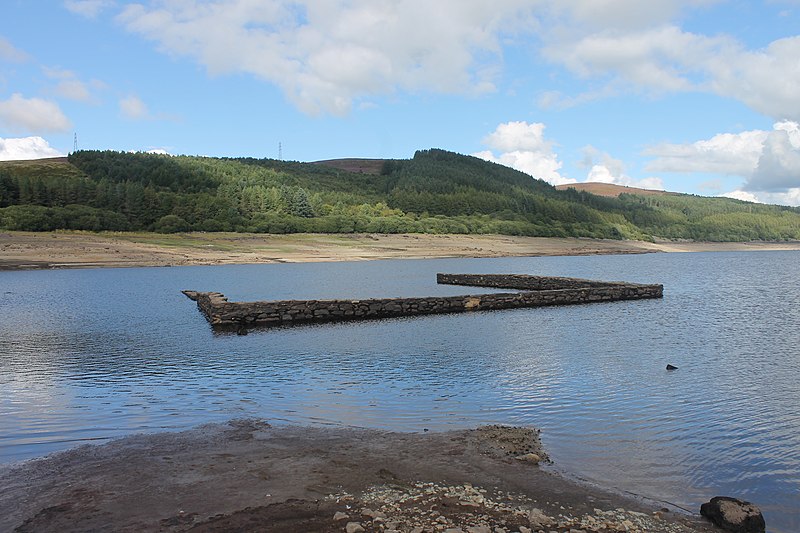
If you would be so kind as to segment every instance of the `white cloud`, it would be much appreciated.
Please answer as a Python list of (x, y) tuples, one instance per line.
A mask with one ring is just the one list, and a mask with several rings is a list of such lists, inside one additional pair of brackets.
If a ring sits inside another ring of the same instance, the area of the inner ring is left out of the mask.
[[(800, 36), (776, 40), (762, 49), (752, 49), (729, 35), (707, 35), (685, 31), (674, 22), (683, 12), (713, 4), (722, 0), (517, 0), (440, 0), (434, 3), (411, 0), (341, 0), (282, 2), (278, 0), (185, 0), (168, 2), (152, 0), (124, 6), (116, 19), (128, 30), (156, 43), (160, 50), (175, 57), (189, 57), (215, 75), (245, 72), (279, 86), (293, 103), (306, 113), (345, 114), (367, 97), (405, 91), (475, 94), (494, 91), (503, 65), (504, 47), (535, 47), (544, 58), (583, 78), (599, 78), (600, 84), (585, 93), (571, 96), (545, 90), (540, 97), (540, 106), (567, 107), (629, 91), (660, 94), (678, 91), (699, 91), (737, 99), (757, 111), (779, 119), (800, 120), (800, 66), (795, 59), (800, 53)], [(69, 2), (87, 10), (99, 1)]]
[[(740, 176), (745, 179), (742, 190), (750, 193), (759, 192), (761, 199), (771, 197), (784, 198), (788, 191), (800, 187), (800, 123), (786, 120), (773, 124), (773, 131), (753, 130), (735, 134), (720, 134), (708, 139), (689, 144), (664, 144), (651, 147), (644, 151), (645, 155), (657, 156), (645, 168), (650, 171), (725, 174)], [(787, 198), (794, 198), (791, 193)]]
[(24, 52), (16, 48), (7, 40), (1, 37), (0, 38), (0, 60), (17, 63), (20, 63), (28, 60), (29, 56)]
[(578, 106), (583, 104), (617, 95), (621, 92), (621, 88), (617, 87), (615, 83), (610, 83), (597, 90), (587, 91), (576, 96), (570, 96), (558, 91), (544, 91), (540, 93), (537, 99), (537, 105), (543, 109), (553, 109), (562, 110)]
[(763, 150), (756, 167), (745, 188), (749, 190), (768, 191), (781, 191), (800, 186), (800, 126), (797, 122), (785, 121), (775, 124), (773, 131), (769, 133), (764, 143)]
[(140, 98), (134, 95), (130, 95), (119, 100), (119, 104), (120, 112), (126, 117), (133, 120), (145, 120), (150, 118), (151, 116), (147, 106)]
[(744, 50), (738, 47), (730, 53), (710, 57), (706, 60), (710, 77), (708, 84), (715, 93), (723, 96), (735, 98), (757, 111), (778, 119), (800, 120), (800, 94), (796, 89), (800, 84), (800, 63), (797, 59), (800, 55), (800, 36), (775, 40), (765, 48), (757, 50)]
[(482, 151), (471, 155), (519, 170), (539, 179), (545, 180), (554, 185), (575, 183), (576, 180), (562, 176), (559, 172), (562, 166), (557, 154), (553, 151), (553, 142), (545, 139), (544, 134), (545, 125), (541, 123), (513, 122), (499, 124), (495, 131), (488, 135), (483, 142), (492, 150)]
[(674, 18), (687, 8), (704, 6), (719, 3), (720, 0), (649, 0), (645, 2), (638, 0), (554, 0), (549, 3), (554, 13), (562, 18), (568, 16), (573, 24), (589, 29), (611, 29), (620, 30), (640, 28), (644, 26), (663, 23)]
[(742, 190), (741, 189), (722, 194), (719, 196), (733, 198), (746, 201), (777, 205), (800, 206), (800, 187), (794, 187), (782, 192), (769, 192), (759, 191), (753, 192)]
[[(626, 85), (629, 90), (658, 94), (691, 91), (710, 93), (740, 101), (757, 111), (777, 119), (800, 120), (800, 93), (794, 89), (800, 84), (800, 65), (796, 59), (800, 54), (800, 36), (778, 39), (759, 49), (750, 49), (742, 42), (728, 35), (707, 35), (685, 31), (672, 21), (681, 9), (711, 2), (636, 2), (632, 0), (610, 0), (604, 1), (576, 0), (563, 2), (553, 9), (558, 15), (553, 29), (543, 36), (542, 54), (545, 59), (563, 66), (579, 77), (601, 79), (610, 86), (558, 100), (570, 103), (593, 99), (606, 93), (614, 94)], [(549, 104), (552, 97), (544, 99), (544, 104)]]
[(144, 152), (150, 154), (165, 155), (172, 155), (169, 151), (163, 148), (154, 148), (150, 149), (149, 149)]
[(665, 143), (649, 147), (642, 154), (657, 157), (646, 165), (645, 170), (659, 172), (693, 172), (749, 176), (757, 164), (769, 132), (761, 130), (753, 130), (735, 134), (729, 133), (718, 134), (707, 140), (702, 140), (689, 144), (677, 144)]
[(47, 141), (41, 137), (35, 136), (34, 137), (16, 138), (0, 138), (0, 161), (19, 160), (24, 160), (64, 156), (59, 151), (51, 147)]
[(723, 38), (709, 38), (684, 32), (679, 28), (672, 26), (661, 27), (623, 33), (604, 31), (582, 37), (574, 41), (557, 41), (549, 43), (543, 50), (545, 58), (563, 65), (582, 78), (612, 75), (631, 84), (657, 92), (685, 91), (695, 88), (695, 84), (688, 76), (690, 58), (710, 54), (727, 41)]
[(76, 14), (89, 18), (95, 18), (104, 10), (110, 7), (115, 3), (111, 0), (64, 0), (64, 7), (68, 10)]
[(583, 166), (589, 168), (585, 182), (600, 182), (647, 189), (651, 189), (664, 190), (663, 180), (657, 177), (650, 177), (638, 180), (634, 179), (625, 173), (625, 164), (620, 160), (614, 158), (605, 152), (602, 152), (591, 146), (586, 146), (584, 150)]
[(441, 0), (434, 3), (405, 0), (346, 0), (284, 2), (246, 0), (183, 1), (128, 5), (117, 18), (130, 31), (156, 42), (161, 50), (171, 55), (191, 57), (213, 74), (245, 72), (280, 86), (290, 100), (306, 113), (346, 114), (354, 103), (370, 95), (423, 90), (447, 93), (473, 94), (495, 90), (494, 81), (502, 50), (499, 37), (523, 27), (533, 6), (525, 0), (501, 0), (491, 3), (481, 1)]
[(744, 201), (753, 202), (759, 202), (757, 196), (753, 193), (741, 190), (735, 190), (730, 192), (721, 194), (718, 196), (736, 199)]
[(8, 100), (0, 101), (0, 127), (4, 127), (14, 132), (57, 132), (69, 130), (71, 124), (56, 103), (38, 98), (24, 98), (20, 93), (15, 93)]
[(59, 96), (66, 99), (84, 102), (91, 102), (95, 100), (92, 94), (92, 88), (97, 90), (105, 88), (105, 84), (97, 80), (86, 83), (77, 78), (76, 74), (72, 71), (54, 68), (43, 67), (42, 70), (47, 77), (58, 81), (54, 92)]

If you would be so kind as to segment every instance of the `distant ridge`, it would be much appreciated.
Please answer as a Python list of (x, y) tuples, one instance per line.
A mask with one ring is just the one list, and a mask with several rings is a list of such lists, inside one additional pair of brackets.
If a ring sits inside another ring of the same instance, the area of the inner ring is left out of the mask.
[(270, 159), (173, 156), (107, 151), (76, 151), (65, 161), (61, 158), (0, 163), (0, 230), (39, 231), (72, 230), (180, 233), (189, 231), (275, 233), (385, 233), (488, 234), (642, 240), (661, 239), (722, 241), (783, 241), (800, 239), (800, 208), (751, 203), (729, 198), (705, 197), (598, 183), (585, 183), (556, 188), (525, 173), (475, 157), (433, 148), (416, 151), (411, 159), (342, 158), (310, 163)]
[(15, 164), (19, 163), (23, 164), (28, 163), (68, 163), (68, 156), (59, 156), (53, 157), (32, 159), (14, 160), (0, 161), (0, 163), (6, 163)]
[(579, 191), (585, 191), (599, 196), (612, 197), (617, 197), (622, 193), (650, 196), (679, 195), (682, 193), (677, 193), (659, 190), (652, 190), (599, 182), (587, 182), (585, 183), (566, 184), (555, 186), (559, 190), (565, 190), (573, 188)]
[(327, 166), (350, 172), (357, 173), (380, 175), (386, 160), (382, 159), (348, 158), (341, 159), (325, 160), (313, 162), (314, 164)]

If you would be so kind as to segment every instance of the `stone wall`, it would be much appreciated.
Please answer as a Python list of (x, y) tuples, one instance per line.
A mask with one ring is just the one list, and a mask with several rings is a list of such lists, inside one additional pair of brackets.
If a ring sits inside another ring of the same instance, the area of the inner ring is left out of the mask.
[(407, 316), (557, 305), (568, 305), (662, 297), (663, 285), (645, 285), (617, 282), (610, 283), (576, 279), (518, 275), (473, 275), (437, 274), (437, 282), (442, 283), (519, 289), (521, 292), (413, 298), (393, 298), (350, 300), (293, 300), (246, 302), (229, 302), (223, 294), (214, 292), (183, 291), (189, 298), (193, 299), (214, 327), (238, 328), (252, 326), (269, 326), (321, 322), (372, 319)]
[(474, 286), (534, 291), (616, 286), (634, 286), (634, 283), (598, 281), (576, 278), (506, 274), (448, 274), (438, 273), (437, 278), (437, 283), (442, 284)]

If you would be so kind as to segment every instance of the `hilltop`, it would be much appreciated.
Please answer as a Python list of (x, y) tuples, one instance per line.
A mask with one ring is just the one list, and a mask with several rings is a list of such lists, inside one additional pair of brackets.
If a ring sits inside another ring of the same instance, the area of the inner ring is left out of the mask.
[(600, 196), (611, 197), (618, 197), (622, 194), (629, 194), (643, 196), (651, 196), (680, 195), (680, 193), (671, 192), (660, 190), (645, 189), (601, 182), (584, 182), (582, 183), (567, 184), (555, 186), (559, 190), (566, 190), (570, 188)]
[(248, 158), (216, 158), (81, 150), (66, 158), (0, 163), (0, 228), (10, 230), (49, 231), (57, 229), (131, 231), (170, 233), (191, 231), (277, 233), (410, 233), (497, 234), (542, 237), (571, 237), (648, 240), (657, 239), (685, 239), (715, 241), (779, 241), (800, 239), (800, 208), (755, 204), (727, 198), (714, 198), (595, 185), (579, 191), (576, 185), (561, 189), (513, 169), (473, 157), (435, 149), (417, 151), (411, 159), (341, 159), (307, 163)]

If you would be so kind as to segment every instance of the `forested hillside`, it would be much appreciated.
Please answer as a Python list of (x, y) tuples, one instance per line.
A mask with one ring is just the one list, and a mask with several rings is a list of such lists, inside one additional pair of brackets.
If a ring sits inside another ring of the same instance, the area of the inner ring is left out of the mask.
[(800, 209), (756, 204), (730, 199), (680, 195), (603, 197), (572, 189), (562, 190), (512, 169), (471, 157), (435, 149), (417, 152), (411, 160), (386, 160), (378, 174), (352, 172), (329, 165), (246, 158), (228, 159), (80, 150), (67, 159), (0, 163), (0, 229), (41, 231), (61, 229), (174, 232), (190, 231), (307, 232), (340, 233), (362, 232), (385, 233), (433, 232), (438, 233), (493, 233), (517, 235), (648, 239), (655, 237), (722, 241), (745, 240), (800, 240)]

